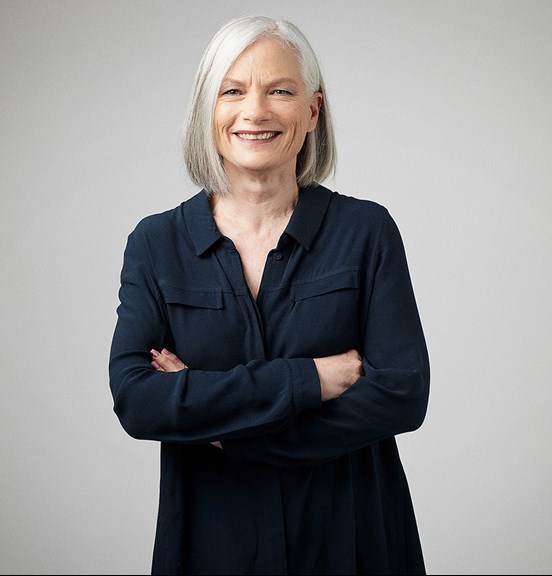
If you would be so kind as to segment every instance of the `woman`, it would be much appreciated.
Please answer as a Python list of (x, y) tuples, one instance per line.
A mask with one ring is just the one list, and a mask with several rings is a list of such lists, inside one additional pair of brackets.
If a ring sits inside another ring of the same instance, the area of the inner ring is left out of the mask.
[(116, 414), (125, 430), (134, 438), (161, 441), (160, 501), (152, 568), (153, 574), (424, 574), (424, 563), (409, 491), (394, 436), (420, 427), (427, 409), (429, 380), (428, 356), (399, 231), (386, 209), (376, 203), (338, 194), (320, 185), (335, 167), (335, 146), (326, 93), (315, 55), (304, 36), (292, 24), (263, 17), (245, 17), (228, 22), (212, 39), (200, 64), (185, 129), (185, 158), (191, 178), (202, 190), (173, 210), (145, 218), (129, 236), (121, 277), (120, 303), (110, 359), (110, 382)]

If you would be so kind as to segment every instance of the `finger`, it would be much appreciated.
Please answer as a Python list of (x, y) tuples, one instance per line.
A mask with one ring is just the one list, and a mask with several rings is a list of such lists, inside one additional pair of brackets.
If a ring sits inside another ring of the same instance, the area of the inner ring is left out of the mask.
[(153, 361), (157, 364), (162, 371), (168, 372), (172, 372), (181, 370), (187, 367), (176, 355), (172, 353), (164, 347), (160, 354), (155, 348), (150, 351), (153, 357)]
[(155, 360), (151, 362), (151, 364), (157, 371), (161, 371), (164, 372), (163, 368), (162, 368)]
[(167, 372), (173, 372), (181, 370), (187, 367), (177, 358), (168, 358), (161, 355), (154, 360), (158, 365), (161, 370)]
[(180, 368), (184, 367), (183, 363), (176, 355), (165, 348), (163, 348), (160, 355), (156, 359), (161, 365), (169, 363)]

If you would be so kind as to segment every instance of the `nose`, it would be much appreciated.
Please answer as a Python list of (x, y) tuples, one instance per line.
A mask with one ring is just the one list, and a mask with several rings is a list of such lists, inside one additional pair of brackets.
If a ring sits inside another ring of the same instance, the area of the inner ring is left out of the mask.
[(247, 120), (253, 123), (259, 123), (270, 118), (270, 114), (267, 100), (265, 95), (258, 91), (249, 91), (243, 100), (243, 105), (242, 116), (244, 120)]

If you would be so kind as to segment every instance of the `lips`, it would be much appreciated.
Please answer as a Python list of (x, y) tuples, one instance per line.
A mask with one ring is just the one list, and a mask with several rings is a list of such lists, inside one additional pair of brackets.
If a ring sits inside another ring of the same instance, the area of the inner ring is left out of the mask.
[(277, 131), (267, 131), (259, 132), (261, 131), (256, 132), (248, 131), (233, 132), (237, 137), (243, 140), (253, 141), (257, 140), (266, 141), (274, 138), (281, 133)]

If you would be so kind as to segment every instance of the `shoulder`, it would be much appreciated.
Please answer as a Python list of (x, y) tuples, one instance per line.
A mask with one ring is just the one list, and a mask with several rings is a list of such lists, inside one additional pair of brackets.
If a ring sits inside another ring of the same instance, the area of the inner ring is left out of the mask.
[(339, 218), (351, 224), (361, 223), (365, 225), (369, 224), (376, 227), (384, 226), (393, 220), (386, 206), (371, 200), (364, 199), (334, 191), (332, 195), (330, 206), (334, 218)]
[(377, 246), (383, 250), (396, 246), (402, 245), (401, 233), (395, 220), (386, 206), (374, 201), (347, 195), (337, 192), (333, 192), (328, 213), (328, 222), (331, 228), (350, 238), (350, 242), (359, 242), (365, 245)]
[(128, 235), (125, 251), (125, 260), (139, 262), (148, 267), (154, 267), (154, 262), (158, 261), (160, 257), (170, 252), (175, 243), (177, 225), (175, 223), (178, 219), (178, 212), (182, 210), (181, 205), (180, 206), (161, 212), (148, 215), (139, 220), (138, 222)]
[(179, 214), (182, 213), (184, 202), (181, 205), (165, 211), (148, 215), (139, 220), (134, 229), (132, 230), (131, 235), (137, 238), (157, 237), (175, 225), (179, 218)]
[(136, 242), (145, 241), (150, 245), (164, 245), (168, 242), (172, 243), (181, 240), (187, 228), (185, 214), (199, 204), (200, 204), (205, 194), (202, 190), (177, 206), (160, 212), (148, 215), (139, 220), (134, 229), (131, 231), (130, 235)]

